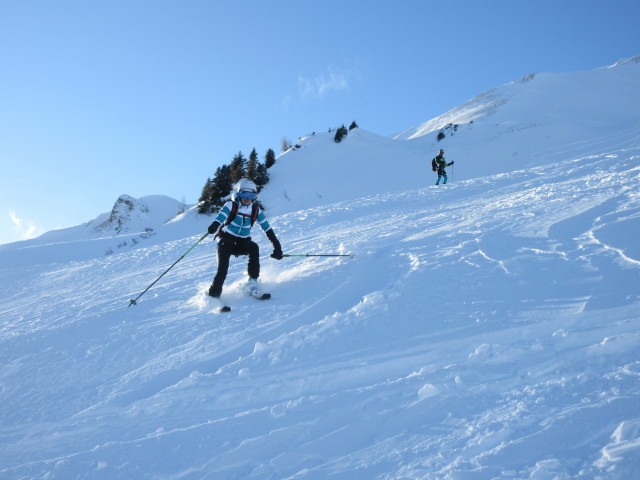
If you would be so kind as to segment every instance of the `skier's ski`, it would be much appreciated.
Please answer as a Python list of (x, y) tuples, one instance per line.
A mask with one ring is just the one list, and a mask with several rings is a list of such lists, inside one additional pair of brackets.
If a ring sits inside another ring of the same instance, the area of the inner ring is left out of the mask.
[[(232, 311), (231, 307), (227, 305), (222, 304), (219, 298), (215, 297), (218, 303), (217, 307), (214, 311), (218, 313), (227, 313)], [(267, 300), (271, 298), (271, 293), (263, 293), (257, 292), (257, 295), (250, 294), (249, 296), (258, 300)]]
[[(262, 295), (258, 296), (251, 296), (254, 298), (258, 300), (267, 300), (271, 298), (271, 294), (269, 293), (263, 293)], [(226, 313), (231, 311), (231, 307), (226, 305), (219, 307), (218, 312), (219, 313)]]
[(212, 297), (211, 299), (214, 304), (214, 308), (215, 307), (213, 311), (217, 313), (224, 313), (229, 312), (231, 311), (231, 307), (226, 305), (221, 301), (219, 297)]

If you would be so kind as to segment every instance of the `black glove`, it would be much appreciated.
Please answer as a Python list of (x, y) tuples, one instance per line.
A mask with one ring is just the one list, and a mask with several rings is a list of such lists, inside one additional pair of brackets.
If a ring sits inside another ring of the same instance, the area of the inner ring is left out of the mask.
[(449, 164), (449, 166), (454, 164), (454, 161), (451, 161)]
[(218, 230), (221, 222), (215, 221), (208, 227), (208, 232), (210, 235), (214, 235)]
[(272, 244), (274, 249), (271, 257), (275, 259), (280, 260), (283, 258), (283, 254), (280, 243), (277, 238), (272, 228), (265, 233)]

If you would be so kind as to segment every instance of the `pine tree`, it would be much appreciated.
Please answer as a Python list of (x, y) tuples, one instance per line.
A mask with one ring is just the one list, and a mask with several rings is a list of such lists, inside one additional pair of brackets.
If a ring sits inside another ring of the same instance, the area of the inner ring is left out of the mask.
[(214, 179), (208, 178), (203, 188), (201, 196), (199, 200), (199, 204), (198, 212), (202, 214), (209, 214), (217, 208), (222, 206), (229, 195), (233, 187), (233, 183), (231, 180), (230, 165), (224, 165), (216, 169)]
[(257, 186), (259, 193), (265, 185), (269, 182), (269, 174), (265, 165), (257, 161), (256, 173), (255, 171), (255, 177), (252, 179)]
[(209, 213), (211, 212), (211, 199), (212, 195), (213, 181), (209, 178), (208, 178), (202, 190), (201, 195), (199, 199), (199, 203), (198, 212), (202, 214)]
[(275, 164), (276, 160), (274, 151), (272, 149), (268, 149), (265, 155), (265, 167), (268, 169), (272, 167)]
[(245, 176), (246, 165), (247, 161), (243, 155), (241, 151), (233, 157), (230, 167), (231, 179), (233, 183), (235, 183)]
[(358, 126), (356, 122), (355, 123), (355, 119), (351, 124), (349, 128), (349, 132), (350, 131), (355, 128), (358, 128)]
[(344, 136), (348, 134), (348, 132), (344, 124), (339, 128), (337, 129), (335, 134), (334, 139), (336, 143), (340, 143)]
[(255, 148), (251, 151), (249, 162), (247, 166), (246, 173), (245, 177), (251, 180), (255, 183), (258, 188), (258, 192), (260, 192), (263, 186), (267, 184), (269, 180), (269, 175), (265, 166), (258, 160), (258, 156)]
[(212, 182), (211, 196), (212, 194), (211, 205), (214, 207), (221, 207), (231, 192), (234, 182), (232, 181), (231, 168), (229, 165), (223, 165), (216, 170), (216, 174)]
[(258, 155), (254, 147), (250, 154), (248, 163), (246, 169), (245, 177), (255, 182), (255, 178), (257, 173), (257, 167), (259, 163)]

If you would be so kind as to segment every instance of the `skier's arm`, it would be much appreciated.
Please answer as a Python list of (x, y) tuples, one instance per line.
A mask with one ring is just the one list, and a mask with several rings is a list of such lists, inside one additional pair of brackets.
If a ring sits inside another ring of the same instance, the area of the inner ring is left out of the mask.
[(278, 240), (272, 227), (271, 227), (262, 210), (260, 210), (257, 219), (258, 224), (259, 224), (272, 244), (274, 249), (271, 257), (275, 259), (280, 260), (283, 258), (283, 254), (280, 243)]
[(267, 239), (268, 238), (272, 244), (274, 249), (271, 255), (272, 258), (279, 260), (283, 259), (283, 254), (280, 243), (277, 238), (272, 228), (266, 232)]
[(221, 225), (225, 222), (231, 212), (231, 203), (229, 200), (218, 213), (215, 219), (212, 223), (208, 228), (208, 233), (212, 235), (216, 233)]

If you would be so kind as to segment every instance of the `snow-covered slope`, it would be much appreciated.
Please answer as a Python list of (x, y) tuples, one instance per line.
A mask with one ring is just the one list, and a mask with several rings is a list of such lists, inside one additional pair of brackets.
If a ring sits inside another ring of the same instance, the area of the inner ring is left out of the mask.
[(573, 72), (561, 74), (529, 74), (517, 81), (488, 91), (442, 115), (394, 136), (397, 139), (415, 139), (432, 133), (452, 124), (466, 124), (498, 113), (496, 122), (503, 122), (506, 117), (514, 126), (560, 124), (565, 125), (569, 121), (575, 122), (580, 130), (587, 128), (592, 124), (607, 129), (637, 122), (638, 82), (640, 55), (632, 58), (618, 61), (614, 65), (591, 71)]
[[(519, 81), (493, 89), (443, 115), (391, 138), (381, 137), (360, 129), (353, 130), (337, 145), (333, 140), (334, 133), (323, 133), (304, 137), (299, 143), (300, 147), (281, 155), (270, 170), (272, 181), (262, 195), (265, 205), (277, 214), (383, 192), (394, 192), (418, 188), (434, 183), (430, 162), (440, 148), (445, 149), (445, 158), (456, 161), (448, 173), (456, 180), (487, 177), (520, 169), (555, 164), (570, 155), (586, 155), (593, 151), (604, 152), (617, 149), (636, 137), (640, 131), (640, 57), (635, 57), (610, 67), (584, 72), (528, 75)], [(445, 137), (439, 141), (437, 136), (441, 129)]]
[[(133, 248), (79, 258), (75, 252), (107, 238), (25, 247), (14, 243), (0, 252), (0, 478), (167, 479), (536, 479), (630, 479), (640, 477), (640, 247), (640, 132), (628, 110), (593, 129), (609, 134), (608, 140), (579, 136), (579, 129), (601, 121), (584, 117), (593, 95), (585, 95), (577, 113), (563, 107), (565, 120), (537, 125), (528, 130), (549, 133), (542, 149), (536, 135), (505, 126), (507, 102), (439, 142), (429, 134), (414, 140), (389, 140), (357, 128), (338, 146), (327, 133), (309, 136), (298, 150), (280, 156), (263, 197), (270, 219), (287, 253), (354, 253), (356, 258), (271, 258), (267, 239), (255, 232), (262, 251), (262, 282), (274, 299), (260, 303), (243, 295), (246, 259), (234, 259), (223, 295), (234, 311), (216, 315), (205, 293), (215, 270), (215, 245), (207, 238), (131, 308), (127, 304), (199, 239), (210, 219), (188, 211)], [(435, 187), (427, 164), (439, 144), (460, 159), (450, 185)], [(496, 152), (525, 152), (500, 162), (493, 175), (464, 173), (477, 167), (461, 153), (491, 145)], [(610, 81), (597, 70), (592, 85)], [(636, 63), (615, 67), (633, 69), (640, 81)], [(625, 105), (637, 106), (637, 92)], [(527, 113), (514, 111), (519, 123)]]

